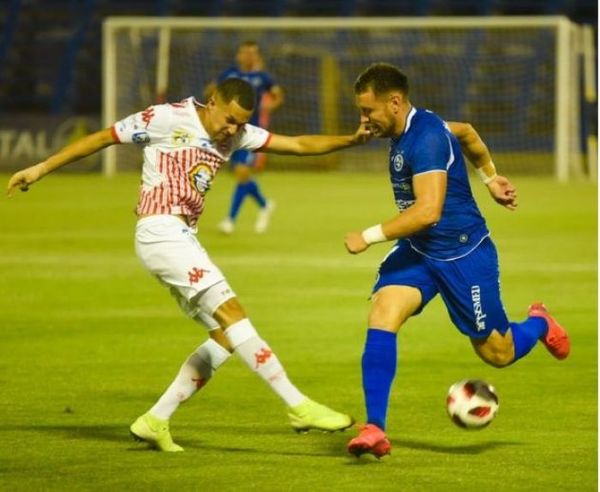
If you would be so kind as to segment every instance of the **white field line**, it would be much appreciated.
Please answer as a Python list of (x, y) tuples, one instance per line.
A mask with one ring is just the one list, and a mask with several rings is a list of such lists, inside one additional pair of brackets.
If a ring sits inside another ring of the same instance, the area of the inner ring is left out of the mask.
[[(235, 267), (248, 268), (258, 267), (263, 268), (275, 267), (354, 270), (352, 269), (377, 269), (380, 259), (353, 257), (349, 255), (344, 257), (324, 257), (302, 256), (291, 253), (287, 255), (271, 255), (267, 256), (253, 255), (241, 255), (222, 257), (218, 254), (212, 256), (213, 261), (219, 266), (223, 268)], [(0, 266), (4, 267), (41, 266), (62, 266), (89, 268), (91, 264), (95, 268), (101, 267), (108, 274), (110, 267), (121, 267), (143, 268), (133, 254), (129, 257), (125, 256), (98, 255), (92, 254), (68, 254), (64, 255), (56, 254), (46, 254), (42, 256), (26, 255), (0, 256)], [(589, 262), (556, 262), (542, 263), (541, 262), (525, 262), (511, 263), (509, 268), (500, 265), (501, 273), (508, 274), (512, 272), (558, 273), (574, 273), (597, 272), (598, 267), (597, 263)]]

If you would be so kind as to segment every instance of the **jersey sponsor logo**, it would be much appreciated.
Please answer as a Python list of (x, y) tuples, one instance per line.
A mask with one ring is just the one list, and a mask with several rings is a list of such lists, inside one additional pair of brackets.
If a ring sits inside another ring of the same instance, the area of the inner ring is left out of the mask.
[(415, 200), (410, 200), (398, 199), (397, 198), (396, 203), (397, 206), (400, 211), (404, 211), (415, 203)]
[(132, 142), (138, 144), (145, 144), (150, 142), (150, 137), (148, 133), (144, 131), (140, 131), (142, 132), (137, 132), (132, 134)]
[(477, 331), (482, 331), (486, 328), (485, 324), (485, 320), (487, 316), (483, 311), (481, 300), (481, 291), (479, 285), (473, 285), (471, 288), (471, 295), (473, 304), (473, 308), (475, 316), (475, 320)]
[(209, 271), (205, 269), (194, 267), (188, 273), (190, 285), (197, 283), (203, 278), (205, 273), (209, 273)]
[(145, 128), (147, 128), (149, 124), (155, 115), (154, 109), (152, 106), (144, 110), (141, 114), (142, 120), (145, 124)]
[(402, 170), (404, 163), (404, 157), (402, 153), (397, 153), (399, 154), (395, 154), (392, 161), (393, 167), (396, 172), (400, 172)]
[(175, 129), (172, 136), (172, 140), (175, 145), (182, 146), (189, 145), (192, 140), (192, 135), (184, 129)]
[(255, 356), (256, 364), (255, 368), (258, 368), (260, 365), (265, 364), (272, 355), (272, 351), (269, 349), (265, 347), (264, 347), (254, 354)]

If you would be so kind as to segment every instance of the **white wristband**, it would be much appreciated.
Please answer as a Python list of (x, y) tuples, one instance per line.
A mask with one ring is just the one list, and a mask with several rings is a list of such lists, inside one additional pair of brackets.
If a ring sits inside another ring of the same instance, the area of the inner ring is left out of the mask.
[[(486, 165), (476, 169), (477, 172), (480, 178), (483, 182), (486, 185), (492, 182), (497, 176), (496, 170), (495, 166), (493, 162), (491, 162), (487, 164)], [(488, 175), (483, 169), (484, 167), (487, 168), (492, 171), (492, 175)]]
[(362, 236), (366, 243), (370, 245), (376, 243), (384, 242), (388, 240), (383, 231), (381, 223), (376, 225), (368, 228), (362, 231)]

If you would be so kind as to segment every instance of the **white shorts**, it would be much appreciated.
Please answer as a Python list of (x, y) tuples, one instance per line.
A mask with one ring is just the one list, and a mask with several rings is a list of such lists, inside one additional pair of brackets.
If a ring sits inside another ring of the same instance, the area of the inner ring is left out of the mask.
[(195, 320), (205, 325), (209, 330), (219, 328), (219, 323), (211, 316), (219, 306), (235, 296), (219, 268), (212, 262), (207, 253), (196, 238), (195, 231), (175, 216), (167, 215), (156, 215), (142, 218), (137, 222), (135, 236), (135, 248), (138, 256), (148, 271), (158, 278), (160, 282), (166, 285), (185, 313)]

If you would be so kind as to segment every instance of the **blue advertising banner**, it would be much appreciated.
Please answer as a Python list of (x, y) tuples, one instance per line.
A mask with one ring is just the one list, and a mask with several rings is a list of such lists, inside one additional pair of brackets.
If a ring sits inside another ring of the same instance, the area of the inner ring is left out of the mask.
[[(11, 172), (37, 163), (43, 160), (66, 145), (86, 135), (97, 131), (100, 127), (100, 117), (76, 116), (55, 116), (24, 114), (22, 115), (0, 116), (0, 172)], [(101, 167), (100, 155), (96, 154), (64, 168), (69, 171), (99, 171)]]

